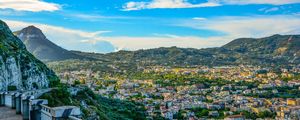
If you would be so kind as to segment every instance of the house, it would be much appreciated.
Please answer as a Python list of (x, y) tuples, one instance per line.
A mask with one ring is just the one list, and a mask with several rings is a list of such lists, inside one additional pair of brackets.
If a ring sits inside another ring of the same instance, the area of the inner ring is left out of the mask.
[(225, 116), (232, 115), (234, 113), (231, 111), (224, 111), (223, 113)]
[(291, 86), (296, 86), (300, 85), (300, 80), (294, 80), (292, 81), (288, 81), (288, 84)]
[(287, 100), (287, 105), (292, 106), (298, 105), (297, 104), (297, 103), (296, 99), (292, 99), (290, 98), (288, 99)]
[(223, 120), (245, 120), (245, 117), (242, 115), (232, 115), (227, 117)]
[(252, 91), (248, 89), (244, 91), (243, 90), (243, 94), (250, 94), (251, 92)]
[(220, 116), (219, 115), (218, 111), (210, 111), (209, 114), (209, 116), (216, 117)]
[(232, 86), (230, 85), (225, 85), (221, 87), (221, 90), (226, 91), (227, 90), (231, 90), (232, 88)]
[(277, 89), (273, 89), (272, 92), (273, 94), (277, 94), (278, 92), (278, 90)]
[(168, 111), (169, 112), (164, 112), (163, 115), (166, 119), (171, 120), (173, 119), (173, 113)]

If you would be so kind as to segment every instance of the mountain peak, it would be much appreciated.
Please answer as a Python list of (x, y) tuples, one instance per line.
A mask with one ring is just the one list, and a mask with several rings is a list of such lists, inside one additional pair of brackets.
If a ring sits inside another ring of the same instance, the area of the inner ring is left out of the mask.
[(26, 29), (37, 30), (41, 30), (33, 25), (31, 25), (29, 26), (23, 29)]
[[(33, 39), (31, 38), (40, 39), (46, 39), (45, 35), (43, 34), (42, 30), (41, 30), (38, 28), (32, 25), (31, 25), (27, 27), (22, 29), (23, 30), (21, 30), (17, 32), (17, 36), (20, 38), (22, 38), (22, 40), (27, 39)], [(28, 38), (23, 38), (23, 37), (27, 37)]]
[(44, 34), (41, 32), (43, 31), (33, 25), (31, 25), (27, 27), (22, 29), (21, 31), (28, 33), (35, 33)]
[(16, 34), (15, 35), (21, 39), (26, 46), (27, 50), (33, 54), (39, 59), (46, 61), (57, 60), (61, 60), (69, 58), (71, 59), (76, 58), (80, 58), (82, 57), (78, 55), (71, 52), (67, 50), (62, 48), (46, 38), (46, 37), (40, 29), (32, 25), (14, 33)]

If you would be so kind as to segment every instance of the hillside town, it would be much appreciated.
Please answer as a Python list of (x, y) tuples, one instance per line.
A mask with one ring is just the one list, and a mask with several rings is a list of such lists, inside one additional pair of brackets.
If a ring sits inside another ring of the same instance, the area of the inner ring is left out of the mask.
[(300, 119), (300, 66), (295, 66), (285, 69), (281, 68), (277, 69), (254, 66), (239, 65), (241, 66), (223, 66), (219, 67), (197, 66), (186, 68), (176, 68), (161, 66), (154, 66), (142, 68), (141, 75), (132, 75), (136, 77), (107, 75), (103, 75), (99, 72), (90, 70), (70, 71), (63, 72), (59, 74), (63, 82), (74, 85), (84, 85), (89, 87), (96, 93), (110, 98), (135, 101), (144, 104), (149, 119), (157, 119), (161, 118), (168, 119), (208, 119), (206, 118), (232, 120), (264, 118), (277, 119)]
[(0, 120), (300, 120), (300, 0), (0, 0)]

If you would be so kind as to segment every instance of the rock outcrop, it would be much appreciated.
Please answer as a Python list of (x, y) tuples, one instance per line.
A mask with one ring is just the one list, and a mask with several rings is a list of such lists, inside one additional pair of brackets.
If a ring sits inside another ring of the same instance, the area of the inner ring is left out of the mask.
[(9, 28), (4, 22), (0, 20), (0, 91), (5, 91), (11, 89), (25, 90), (29, 90), (43, 88), (47, 88), (53, 86), (59, 82), (58, 78), (52, 70), (48, 69), (46, 65), (37, 59), (30, 53), (27, 51), (25, 46), (20, 39), (13, 34)]

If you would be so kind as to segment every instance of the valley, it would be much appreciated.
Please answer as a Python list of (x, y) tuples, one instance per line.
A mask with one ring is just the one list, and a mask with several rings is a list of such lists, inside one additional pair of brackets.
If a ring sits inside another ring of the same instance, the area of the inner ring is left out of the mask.
[[(281, 114), (288, 114), (281, 109), (289, 110), (289, 114), (291, 118), (296, 118), (295, 110), (300, 102), (300, 86), (299, 45), (300, 40), (299, 35), (274, 35), (269, 37), (255, 39), (249, 38), (245, 38), (237, 39), (221, 47), (215, 48), (201, 49), (181, 48), (175, 47), (133, 51), (122, 51), (106, 54), (81, 52), (77, 51), (68, 51), (80, 57), (76, 58), (63, 58), (59, 60), (53, 60), (41, 59), (46, 62), (48, 67), (54, 70), (61, 80), (63, 84), (88, 91), (86, 91), (76, 96), (63, 94), (73, 101), (65, 101), (51, 100), (54, 97), (63, 99), (61, 95), (54, 92), (43, 97), (49, 99), (53, 105), (62, 105), (67, 104), (81, 106), (87, 118), (91, 119), (93, 115), (100, 116), (101, 119), (112, 119), (110, 118), (122, 119), (115, 117), (121, 115), (123, 119), (127, 116), (132, 119), (228, 119), (232, 117), (237, 117), (249, 119), (262, 118), (282, 118)], [(104, 106), (106, 100), (113, 101), (120, 101), (116, 104), (128, 104), (132, 105), (123, 112), (118, 106), (106, 106), (109, 108), (118, 109), (117, 113), (103, 112), (106, 111), (111, 111), (98, 106)], [(128, 116), (132, 111), (132, 107), (137, 108), (134, 112), (141, 114), (139, 115)], [(144, 115), (144, 118), (136, 118), (134, 117)], [(80, 98), (90, 98), (88, 99), (78, 99)]]
[(0, 0), (0, 120), (300, 120), (300, 0)]

